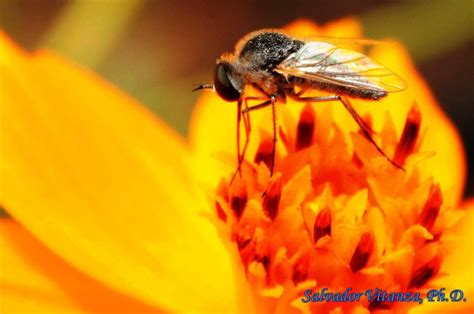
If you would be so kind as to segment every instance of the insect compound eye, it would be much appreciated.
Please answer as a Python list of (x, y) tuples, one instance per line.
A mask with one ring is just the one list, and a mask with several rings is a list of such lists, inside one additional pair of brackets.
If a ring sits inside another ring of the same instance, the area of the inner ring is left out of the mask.
[(235, 88), (229, 78), (228, 73), (228, 68), (225, 64), (219, 63), (221, 64), (217, 64), (214, 75), (214, 86), (216, 91), (221, 98), (227, 101), (237, 101), (241, 96), (239, 91)]

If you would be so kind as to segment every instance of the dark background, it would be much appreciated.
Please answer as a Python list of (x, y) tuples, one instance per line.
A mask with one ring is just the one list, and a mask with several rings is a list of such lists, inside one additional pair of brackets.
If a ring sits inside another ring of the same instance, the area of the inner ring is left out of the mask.
[(99, 73), (122, 88), (153, 110), (185, 136), (192, 107), (198, 95), (189, 92), (193, 83), (210, 81), (215, 58), (223, 52), (231, 49), (237, 40), (246, 33), (263, 27), (280, 27), (300, 17), (307, 17), (321, 24), (336, 19), (347, 16), (358, 16), (364, 25), (366, 36), (372, 38), (398, 38), (409, 48), (419, 70), (423, 74), (440, 103), (459, 129), (465, 145), (469, 169), (466, 196), (474, 196), (474, 113), (472, 90), (473, 57), (474, 43), (473, 0), (438, 0), (398, 1), (363, 0), (355, 1), (216, 1), (86, 0), (80, 1), (54, 0), (0, 0), (0, 26), (23, 47), (31, 50), (44, 47), (52, 49)]

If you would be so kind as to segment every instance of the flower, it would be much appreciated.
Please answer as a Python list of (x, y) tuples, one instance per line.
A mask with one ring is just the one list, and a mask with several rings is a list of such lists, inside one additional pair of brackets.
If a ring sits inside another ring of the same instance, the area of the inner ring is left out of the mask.
[[(234, 139), (235, 107), (208, 93), (201, 97), (190, 125), (190, 146), (174, 132), (129, 97), (92, 74), (48, 52), (25, 53), (2, 34), (0, 41), (2, 142), (1, 204), (15, 220), (0, 220), (2, 263), (0, 282), (3, 312), (92, 313), (114, 312), (147, 313), (167, 311), (207, 313), (325, 311), (363, 313), (370, 309), (388, 307), (383, 303), (306, 304), (300, 301), (302, 289), (326, 285), (332, 289), (351, 286), (355, 289), (378, 285), (386, 289), (426, 289), (430, 287), (463, 288), (467, 296), (472, 295), (472, 263), (467, 262), (472, 246), (472, 202), (461, 204), (465, 167), (462, 146), (453, 125), (444, 116), (401, 45), (375, 48), (370, 55), (405, 78), (410, 88), (379, 102), (352, 102), (374, 128), (384, 150), (406, 166), (406, 173), (395, 169), (366, 143), (349, 116), (336, 104), (303, 105), (292, 103), (277, 108), (281, 127), (275, 176), (271, 177), (265, 163), (268, 146), (267, 117), (264, 110), (251, 116), (253, 132), (243, 174), (233, 185), (227, 184), (235, 161)], [(348, 18), (320, 28), (303, 19), (287, 27), (289, 31), (301, 36), (318, 34), (345, 37), (362, 37), (358, 22)], [(424, 304), (413, 308), (414, 312), (472, 311), (472, 302)], [(402, 313), (416, 304), (392, 304), (389, 310)]]

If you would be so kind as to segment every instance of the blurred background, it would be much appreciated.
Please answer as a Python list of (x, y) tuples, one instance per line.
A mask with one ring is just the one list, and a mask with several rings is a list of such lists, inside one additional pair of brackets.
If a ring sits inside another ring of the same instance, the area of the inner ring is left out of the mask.
[(474, 21), (474, 0), (412, 0), (398, 1), (364, 0), (353, 1), (313, 0), (262, 0), (258, 1), (180, 0), (171, 1), (151, 0), (0, 0), (0, 25), (14, 40), (27, 49), (49, 48), (95, 71), (124, 90), (150, 108), (182, 134), (187, 135), (187, 127), (193, 105), (199, 95), (191, 92), (192, 84), (211, 81), (215, 60), (221, 53), (232, 49), (236, 41), (247, 32), (266, 27), (280, 27), (300, 17), (306, 17), (320, 23), (351, 15), (359, 17), (364, 25), (366, 36), (374, 39), (395, 38), (403, 42), (410, 51), (419, 70), (427, 80), (436, 97), (460, 130), (467, 152), (469, 168), (466, 196), (474, 196), (474, 110), (472, 92), (473, 81)]

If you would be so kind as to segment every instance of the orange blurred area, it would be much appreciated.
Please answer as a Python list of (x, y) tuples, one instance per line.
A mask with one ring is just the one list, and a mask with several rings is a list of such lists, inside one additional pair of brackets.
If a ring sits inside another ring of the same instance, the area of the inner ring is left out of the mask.
[[(222, 52), (231, 50), (238, 39), (248, 32), (265, 27), (280, 27), (300, 17), (307, 17), (321, 24), (344, 16), (356, 16), (362, 19), (365, 36), (378, 39), (394, 38), (403, 42), (413, 56), (421, 73), (427, 80), (437, 99), (459, 129), (466, 147), (469, 163), (474, 165), (474, 131), (470, 120), (474, 115), (470, 91), (473, 64), (472, 51), (474, 47), (472, 36), (472, 2), (468, 0), (457, 0), (454, 4), (441, 0), (427, 2), (366, 0), (341, 4), (324, 1), (309, 1), (275, 2), (270, 0), (256, 1), (167, 1), (133, 0), (116, 1), (28, 0), (4, 0), (0, 5), (0, 25), (20, 45), (29, 49), (48, 47), (96, 71), (149, 107), (181, 133), (186, 134), (193, 105), (197, 99), (197, 93), (191, 93), (192, 84), (211, 81), (215, 60)], [(474, 181), (471, 169), (465, 195), (474, 195)]]

